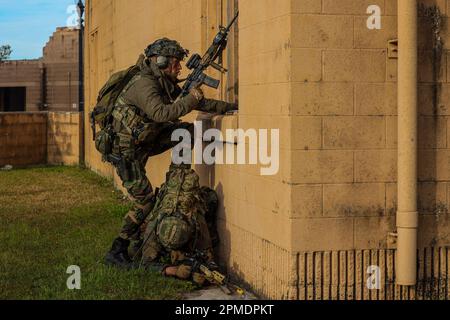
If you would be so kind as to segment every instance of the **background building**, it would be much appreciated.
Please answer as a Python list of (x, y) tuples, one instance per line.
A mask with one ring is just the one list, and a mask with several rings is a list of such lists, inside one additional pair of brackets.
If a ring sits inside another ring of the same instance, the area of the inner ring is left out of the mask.
[(78, 111), (78, 29), (62, 27), (56, 30), (43, 49), (43, 57), (35, 60), (8, 60), (0, 63), (0, 111), (39, 111), (43, 110), (56, 111)]
[[(233, 71), (227, 76), (223, 76), (221, 91), (206, 90), (207, 96), (239, 101), (239, 115), (209, 117), (202, 114), (189, 115), (186, 120), (203, 119), (205, 125), (222, 129), (233, 128), (280, 129), (280, 170), (275, 176), (261, 176), (256, 165), (234, 165), (196, 166), (203, 183), (216, 189), (221, 199), (218, 225), (221, 237), (219, 255), (221, 263), (263, 297), (287, 299), (368, 299), (449, 298), (448, 281), (450, 226), (448, 209), (450, 198), (449, 72), (448, 60), (449, 32), (437, 26), (431, 10), (419, 10), (419, 137), (418, 206), (419, 216), (417, 286), (395, 286), (396, 243), (391, 234), (396, 231), (397, 191), (397, 65), (395, 41), (397, 37), (397, 0), (242, 0), (170, 0), (166, 1), (146, 0), (86, 0), (86, 112), (93, 108), (98, 91), (112, 73), (132, 65), (148, 44), (163, 36), (176, 39), (193, 53), (206, 51), (220, 24), (226, 24), (239, 5), (239, 20), (223, 62)], [(102, 163), (92, 141), (90, 128), (86, 133), (86, 164), (94, 170), (119, 181), (112, 167)], [(147, 170), (154, 187), (162, 182), (170, 161), (170, 153), (150, 159)], [(371, 4), (380, 7), (382, 28), (374, 31), (367, 28), (367, 9)], [(380, 290), (370, 290), (366, 287), (370, 265), (379, 267)], [(450, 7), (446, 0), (418, 1), (428, 6), (437, 5), (445, 23)], [(440, 35), (445, 47), (437, 46), (435, 35)], [(85, 114), (85, 128), (90, 127)]]

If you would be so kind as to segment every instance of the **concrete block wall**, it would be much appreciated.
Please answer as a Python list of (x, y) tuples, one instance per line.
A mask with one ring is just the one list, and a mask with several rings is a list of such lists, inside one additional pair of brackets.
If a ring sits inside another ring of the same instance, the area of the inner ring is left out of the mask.
[(48, 112), (47, 135), (47, 164), (56, 164), (75, 165), (79, 164), (79, 146), (80, 129), (81, 117), (81, 113), (61, 112)]
[[(291, 183), (295, 185), (292, 192), (294, 210), (297, 214), (292, 226), (293, 240), (292, 250), (299, 252), (299, 299), (311, 299), (311, 286), (319, 290), (325, 289), (321, 282), (310, 277), (322, 273), (326, 289), (329, 283), (336, 285), (335, 293), (321, 296), (334, 299), (345, 298), (368, 299), (375, 295), (388, 299), (429, 298), (437, 287), (438, 280), (443, 283), (449, 280), (436, 271), (432, 277), (422, 272), (418, 272), (420, 281), (413, 294), (394, 285), (393, 267), (380, 261), (381, 273), (388, 276), (382, 289), (392, 293), (365, 293), (365, 264), (354, 257), (363, 255), (395, 258), (387, 234), (395, 230), (397, 162), (397, 60), (388, 58), (388, 41), (397, 38), (397, 9), (395, 0), (364, 1), (346, 0), (293, 1), (292, 9), (292, 121), (299, 124), (303, 142), (293, 142)], [(419, 235), (419, 269), (425, 270), (431, 256), (423, 257), (423, 252), (445, 251), (450, 242), (448, 210), (449, 206), (449, 155), (447, 99), (447, 78), (448, 32), (445, 28), (440, 32), (444, 43), (442, 59), (437, 65), (437, 100), (433, 99), (434, 82), (432, 56), (432, 33), (430, 22), (421, 12), (419, 31)], [(365, 26), (368, 16), (366, 12), (368, 5), (378, 5), (382, 11), (381, 30), (370, 30)], [(438, 5), (443, 15), (443, 23), (447, 22), (448, 2), (439, 1), (418, 1), (428, 6)], [(359, 284), (349, 290), (348, 285), (353, 283), (355, 274), (360, 278)], [(348, 276), (335, 274), (339, 264)], [(315, 263), (307, 261), (316, 259), (321, 260)], [(302, 126), (302, 122), (308, 122), (309, 126)], [(437, 270), (440, 263), (433, 263)], [(341, 254), (347, 258), (338, 260)]]
[(79, 137), (80, 113), (29, 112), (21, 112), (19, 113), (0, 113), (0, 167), (7, 165), (11, 165), (14, 167), (23, 167), (33, 165), (43, 165), (48, 164), (57, 165), (61, 164), (68, 165), (79, 165)]
[(43, 49), (43, 56), (42, 60), (45, 65), (46, 71), (46, 101), (49, 111), (59, 111), (74, 112), (78, 111), (78, 106), (79, 102), (78, 95), (79, 78), (78, 73), (78, 37), (79, 32), (78, 29), (61, 27), (57, 29), (50, 38)]
[(47, 153), (46, 154), (47, 126), (47, 114), (35, 112), (29, 113), (22, 113), (0, 113), (0, 167), (7, 165), (11, 165), (14, 167), (21, 167), (46, 163)]

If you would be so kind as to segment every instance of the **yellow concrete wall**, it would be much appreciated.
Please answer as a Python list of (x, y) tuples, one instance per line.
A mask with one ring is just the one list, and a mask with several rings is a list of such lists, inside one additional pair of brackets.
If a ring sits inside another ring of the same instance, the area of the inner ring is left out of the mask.
[(50, 164), (79, 165), (79, 151), (80, 146), (79, 142), (80, 132), (80, 113), (76, 112), (48, 112), (47, 135), (47, 163)]
[[(442, 29), (441, 35), (445, 44), (440, 68), (438, 102), (433, 104), (432, 89), (433, 76), (432, 53), (432, 31), (428, 20), (424, 16), (419, 19), (419, 206), (419, 279), (425, 279), (425, 285), (419, 283), (413, 294), (394, 285), (393, 262), (385, 263), (386, 257), (395, 258), (386, 234), (395, 230), (397, 163), (397, 111), (396, 88), (397, 60), (388, 58), (388, 41), (397, 37), (397, 9), (395, 0), (293, 1), (292, 2), (292, 83), (291, 135), (292, 157), (292, 212), (294, 219), (292, 225), (292, 251), (299, 251), (299, 299), (320, 298), (321, 290), (328, 290), (321, 298), (348, 298), (367, 299), (372, 297), (399, 299), (436, 296), (437, 277), (446, 269), (446, 258), (441, 263), (431, 261), (439, 257), (439, 253), (431, 257), (429, 252), (440, 252), (446, 257), (446, 247), (450, 242), (449, 198), (449, 179), (448, 102), (447, 50), (449, 46), (447, 29)], [(388, 284), (384, 289), (388, 294), (364, 291), (366, 277), (365, 272), (369, 262), (382, 267), (382, 273)], [(382, 30), (369, 30), (366, 25), (367, 17), (366, 10), (369, 5), (378, 5), (382, 11)], [(443, 15), (443, 22), (447, 22), (448, 2), (438, 1), (418, 1), (427, 5), (438, 5)], [(312, 297), (312, 286), (317, 289), (316, 296)]]
[(23, 167), (31, 165), (42, 165), (46, 164), (55, 165), (78, 165), (79, 161), (80, 113), (60, 112), (21, 112), (19, 113), (0, 113), (0, 167), (7, 165), (11, 165), (14, 167)]
[[(230, 272), (240, 277), (262, 296), (287, 299), (392, 299), (429, 297), (437, 288), (437, 277), (446, 269), (449, 222), (448, 211), (450, 188), (448, 161), (449, 152), (447, 63), (448, 33), (443, 29), (442, 35), (446, 45), (442, 60), (438, 103), (433, 108), (432, 89), (432, 65), (430, 61), (430, 29), (425, 18), (420, 19), (420, 135), (419, 198), (420, 214), (419, 247), (420, 284), (416, 288), (402, 289), (394, 285), (395, 244), (387, 243), (387, 233), (395, 231), (396, 191), (396, 75), (397, 61), (387, 57), (387, 41), (396, 38), (396, 0), (246, 0), (239, 2), (239, 116), (214, 117), (210, 125), (222, 129), (231, 128), (280, 129), (280, 170), (275, 176), (260, 176), (259, 166), (235, 165), (196, 166), (203, 183), (212, 185), (220, 195), (219, 228), (221, 239), (219, 256)], [(218, 22), (223, 20), (216, 0), (163, 1), (140, 1), (88, 0), (86, 36), (86, 107), (92, 108), (98, 90), (112, 73), (131, 65), (148, 44), (162, 36), (174, 37), (193, 52), (203, 52), (216, 31)], [(112, 168), (102, 163), (91, 141), (92, 131), (86, 130), (86, 159), (89, 167), (105, 175), (114, 176)], [(365, 290), (366, 265), (379, 264), (386, 284), (377, 294)], [(154, 186), (162, 182), (169, 160), (169, 152), (148, 161), (148, 175)], [(367, 6), (376, 4), (382, 9), (382, 29), (371, 31), (366, 28)], [(445, 0), (427, 0), (426, 5), (438, 4), (445, 15), (450, 6)], [(222, 91), (206, 90), (209, 97), (229, 97)], [(199, 114), (192, 114), (186, 120), (200, 118)]]

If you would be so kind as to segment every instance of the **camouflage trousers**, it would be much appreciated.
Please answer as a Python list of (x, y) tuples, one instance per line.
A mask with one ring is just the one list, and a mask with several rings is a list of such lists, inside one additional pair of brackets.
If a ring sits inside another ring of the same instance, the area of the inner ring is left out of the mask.
[[(140, 228), (149, 214), (152, 210), (155, 202), (155, 197), (152, 186), (147, 177), (145, 167), (149, 157), (160, 154), (176, 146), (179, 142), (175, 141), (171, 141), (172, 132), (177, 129), (187, 129), (191, 134), (192, 141), (191, 146), (193, 146), (194, 132), (194, 126), (190, 123), (180, 122), (167, 127), (154, 139), (152, 143), (143, 143), (133, 150), (129, 150), (120, 148), (120, 154), (115, 154), (123, 158), (121, 165), (115, 165), (117, 174), (121, 178), (123, 187), (126, 189), (133, 203), (131, 210), (125, 215), (124, 220), (119, 236), (124, 239), (129, 240), (138, 240), (141, 232)], [(114, 148), (113, 153), (117, 152), (118, 148)]]

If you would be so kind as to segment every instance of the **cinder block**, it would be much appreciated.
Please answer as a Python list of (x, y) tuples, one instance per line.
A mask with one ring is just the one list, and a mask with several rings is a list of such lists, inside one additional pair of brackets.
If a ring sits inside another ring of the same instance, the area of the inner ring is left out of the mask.
[(430, 19), (425, 17), (419, 17), (418, 20), (418, 47), (422, 49), (431, 48), (433, 48), (434, 36), (433, 30), (432, 29), (432, 25), (433, 25)]
[[(264, 177), (273, 181), (293, 183), (293, 176), (291, 172), (292, 160), (292, 154), (291, 150), (284, 149), (280, 149), (279, 157), (279, 161), (278, 172), (272, 175), (265, 175)], [(275, 158), (272, 158), (272, 164), (264, 165), (259, 163), (255, 165), (249, 164), (236, 164), (232, 166), (238, 171), (243, 172), (255, 176), (261, 176), (261, 168), (269, 168), (271, 165), (274, 170), (276, 169), (276, 165), (274, 162)], [(236, 155), (236, 148), (235, 153)]]
[(322, 185), (296, 185), (292, 187), (292, 198), (292, 210), (291, 217), (293, 218), (322, 217)]
[(324, 73), (324, 81), (343, 81), (366, 82), (384, 82), (386, 75), (386, 50), (376, 50), (362, 49), (360, 50), (330, 50), (324, 51), (324, 59), (323, 63)]
[(349, 217), (380, 216), (385, 215), (385, 184), (381, 183), (355, 183), (351, 184), (336, 184), (324, 185), (323, 193), (324, 199), (323, 209), (325, 217)]
[[(243, 174), (240, 183), (243, 185), (242, 188), (236, 188), (236, 184), (230, 184), (230, 188), (240, 189), (244, 193), (249, 205), (252, 205), (263, 208), (268, 211), (279, 216), (281, 218), (287, 218), (291, 216), (291, 186), (285, 183), (274, 181), (261, 176), (257, 177)], [(241, 212), (237, 214), (243, 214)]]
[(420, 114), (425, 115), (450, 115), (450, 86), (447, 84), (439, 84), (438, 86), (422, 84), (423, 85), (419, 85), (418, 96), (418, 100), (419, 110)]
[(347, 250), (352, 249), (354, 244), (353, 240), (354, 234), (354, 218), (323, 218), (309, 219), (296, 219), (292, 220), (292, 251), (317, 251), (340, 250)]
[(293, 0), (295, 1), (291, 1), (291, 12), (294, 13), (320, 13), (322, 9), (322, 5), (321, 1), (313, 0), (305, 0), (299, 1)]
[(398, 78), (398, 59), (388, 59), (390, 58), (386, 59), (386, 81), (389, 82), (397, 82)]
[(432, 148), (447, 148), (447, 119), (444, 117), (440, 117), (420, 116), (418, 124), (419, 124), (418, 131), (418, 142), (419, 148), (427, 149)]
[[(438, 246), (438, 245), (443, 243), (447, 243), (448, 239), (448, 232), (444, 232), (440, 234), (438, 231), (442, 225), (448, 228), (449, 226), (448, 220), (448, 216), (444, 215), (443, 217), (439, 217), (435, 215), (419, 215), (419, 224), (421, 232), (418, 232), (418, 247), (421, 248)], [(444, 218), (446, 223), (444, 224)]]
[(288, 115), (292, 113), (291, 100), (291, 85), (288, 83), (270, 83), (272, 84), (249, 85), (241, 86), (239, 94), (239, 115)]
[(326, 15), (292, 15), (292, 47), (309, 48), (353, 48), (353, 37), (349, 37), (348, 35), (353, 33), (353, 18), (348, 16)]
[(322, 121), (321, 117), (312, 117), (296, 116), (292, 118), (292, 128), (290, 132), (287, 133), (291, 135), (292, 142), (290, 147), (293, 149), (301, 149), (305, 150), (320, 149), (322, 148)]
[(355, 152), (355, 182), (394, 182), (397, 178), (397, 150), (359, 150)]
[[(446, 5), (445, 0), (419, 0), (417, 4), (423, 4), (427, 6), (438, 5), (440, 9), (442, 14), (445, 14), (446, 10), (445, 11)], [(386, 14), (389, 15), (397, 15), (397, 1), (386, 1)], [(420, 14), (420, 10), (418, 13)]]
[(290, 48), (291, 44), (291, 19), (289, 15), (285, 15), (274, 19), (265, 21), (261, 23), (250, 25), (246, 27), (239, 27), (239, 49), (241, 53), (241, 57), (250, 56), (260, 53), (270, 52), (276, 50), (286, 50)]
[[(269, 150), (271, 150), (271, 146), (272, 130), (278, 130), (279, 134), (279, 148), (291, 149), (291, 139), (293, 139), (291, 131), (291, 126), (292, 118), (287, 116), (274, 116), (270, 117), (264, 116), (246, 116), (244, 115), (239, 117), (239, 128), (244, 130), (246, 132), (255, 132), (258, 145), (259, 146), (261, 142), (260, 138), (264, 137), (266, 139)], [(267, 131), (265, 135), (259, 130), (266, 129)], [(246, 139), (249, 141), (249, 138)]]
[(291, 240), (291, 219), (280, 217), (280, 215), (273, 212), (262, 207), (251, 204), (247, 202), (239, 201), (239, 212), (247, 212), (244, 214), (236, 215), (236, 226), (270, 242), (278, 246), (285, 247), (289, 247)]
[(316, 151), (296, 151), (292, 152), (292, 183), (326, 183), (349, 182), (353, 181), (353, 151)]
[(445, 54), (443, 54), (439, 67), (435, 72), (435, 65), (438, 65), (434, 61), (433, 51), (426, 48), (429, 50), (419, 49), (418, 54), (418, 61), (421, 61), (418, 64), (418, 82), (434, 82), (436, 78), (437, 82), (446, 82), (447, 74), (448, 70), (447, 69), (447, 60)]
[(397, 115), (397, 85), (394, 83), (357, 83), (355, 86), (356, 115)]
[(397, 197), (398, 191), (397, 184), (395, 183), (386, 183), (386, 215), (395, 215), (397, 211)]
[(446, 181), (450, 180), (450, 160), (450, 150), (446, 149), (439, 149), (429, 150), (425, 149), (423, 150), (419, 150), (418, 155), (418, 175), (419, 181)]
[(388, 233), (395, 231), (395, 217), (392, 216), (388, 217), (369, 217), (355, 218), (355, 249), (382, 249), (387, 247), (386, 244)]
[(398, 134), (398, 117), (396, 116), (387, 116), (386, 119), (386, 148), (390, 149), (395, 148), (397, 148)]
[(330, 14), (334, 14), (357, 15), (363, 15), (367, 13), (367, 8), (371, 5), (376, 5), (380, 7), (382, 13), (384, 13), (384, 1), (380, 0), (360, 0), (355, 2), (354, 0), (323, 0), (323, 13)]
[(353, 84), (349, 83), (327, 83), (321, 82), (319, 83), (292, 83), (292, 113), (298, 115), (353, 115), (354, 111)]
[(450, 118), (448, 118), (447, 121), (447, 147), (450, 146)]
[(447, 183), (443, 182), (422, 182), (418, 184), (418, 207), (419, 213), (424, 214), (431, 214), (444, 215), (448, 214), (447, 199)]
[(397, 14), (397, 1), (389, 1), (385, 2), (385, 14), (388, 15), (392, 15), (396, 16)]
[(367, 26), (367, 22), (369, 15), (361, 17), (354, 17), (355, 29), (355, 48), (363, 48), (384, 49), (388, 47), (388, 41), (397, 38), (397, 17), (383, 16), (381, 18), (381, 29), (369, 29)]
[(239, 27), (245, 27), (254, 24), (259, 23), (281, 16), (291, 13), (291, 0), (282, 0), (274, 2), (270, 0), (261, 0), (259, 1), (246, 1), (239, 3), (240, 16), (239, 19)]
[(291, 80), (292, 75), (290, 59), (289, 60), (290, 53), (285, 50), (281, 51), (272, 51), (267, 53), (263, 53), (249, 57), (245, 57), (241, 56), (239, 60), (239, 80), (242, 85), (282, 82), (287, 82)]
[(309, 49), (291, 48), (291, 65), (289, 66), (291, 74), (291, 81), (296, 82), (317, 82), (322, 80), (322, 53), (320, 49)]
[(377, 116), (357, 116), (353, 117), (324, 117), (323, 127), (324, 143), (324, 149), (358, 149), (381, 148), (385, 147), (386, 136), (385, 131), (385, 118)]

